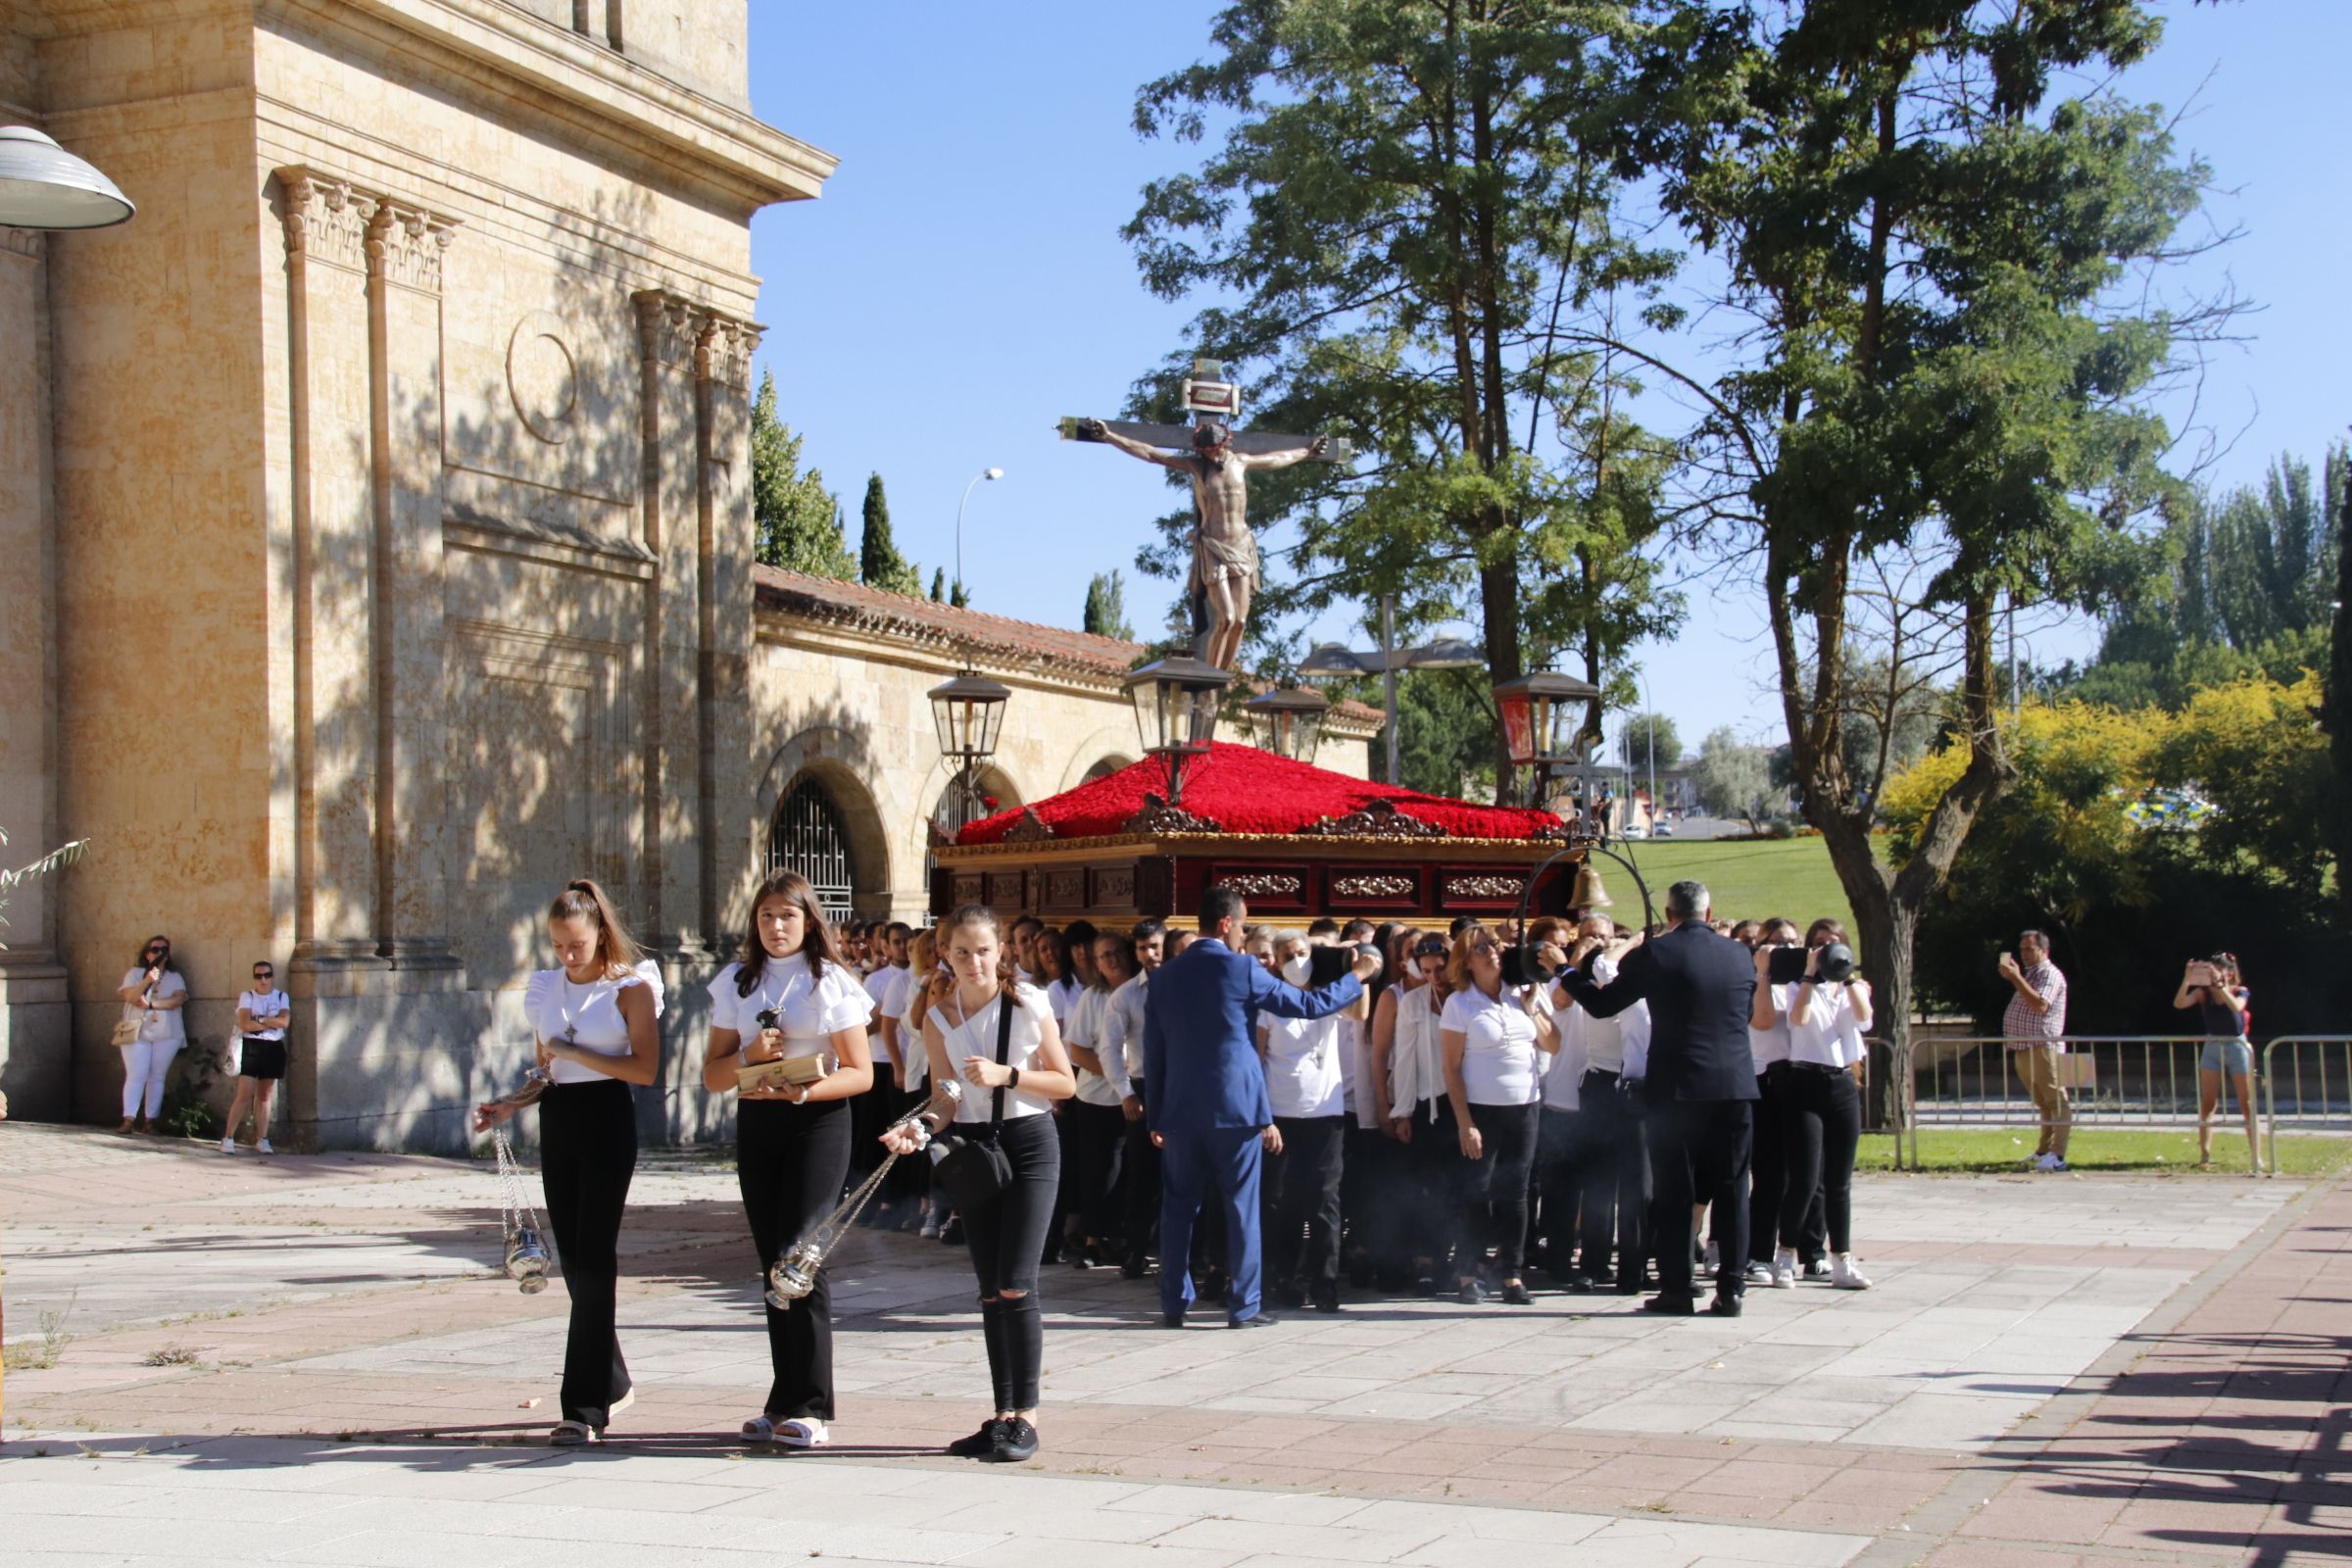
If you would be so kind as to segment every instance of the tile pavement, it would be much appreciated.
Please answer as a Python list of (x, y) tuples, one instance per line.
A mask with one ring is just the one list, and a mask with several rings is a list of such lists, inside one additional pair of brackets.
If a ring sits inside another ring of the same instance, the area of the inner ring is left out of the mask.
[[(2218, 1179), (1871, 1180), (1857, 1200), (1878, 1290), (1757, 1292), (1740, 1321), (1655, 1322), (1620, 1298), (1543, 1295), (1533, 1309), (1368, 1301), (1237, 1344), (1217, 1330), (1160, 1331), (1143, 1289), (1106, 1275), (1051, 1274), (1047, 1453), (1010, 1475), (938, 1459), (935, 1445), (967, 1429), (984, 1377), (961, 1259), (914, 1239), (861, 1232), (838, 1259), (839, 1358), (847, 1417), (820, 1455), (743, 1455), (728, 1437), (764, 1357), (731, 1173), (687, 1161), (647, 1169), (633, 1194), (622, 1334), (643, 1394), (622, 1441), (583, 1456), (527, 1446), (548, 1425), (564, 1298), (522, 1298), (493, 1278), (495, 1206), (487, 1174), (446, 1162), (362, 1155), (252, 1161), (53, 1129), (0, 1128), (0, 1236), (14, 1346), (65, 1313), (58, 1364), (9, 1375), (11, 1442), (0, 1449), (0, 1560), (181, 1562), (241, 1553), (237, 1523), (287, 1555), (327, 1562), (411, 1561), (467, 1545), (505, 1557), (735, 1562), (760, 1550), (908, 1562), (1257, 1565), (1341, 1559), (1446, 1567), (1519, 1542), (1602, 1563), (2251, 1561), (2256, 1536), (2296, 1554), (2340, 1541), (2352, 1503), (2342, 1408), (2345, 1197)], [(205, 1531), (157, 1535), (154, 1521), (202, 1515)]]

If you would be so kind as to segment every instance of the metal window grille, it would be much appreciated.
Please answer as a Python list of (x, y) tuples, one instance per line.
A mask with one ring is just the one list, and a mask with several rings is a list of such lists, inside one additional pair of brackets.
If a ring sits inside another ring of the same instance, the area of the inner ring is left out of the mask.
[(779, 807), (772, 825), (768, 858), (768, 871), (791, 870), (808, 879), (829, 921), (846, 920), (852, 913), (855, 889), (846, 830), (839, 810), (829, 791), (817, 780), (806, 780), (795, 787)]

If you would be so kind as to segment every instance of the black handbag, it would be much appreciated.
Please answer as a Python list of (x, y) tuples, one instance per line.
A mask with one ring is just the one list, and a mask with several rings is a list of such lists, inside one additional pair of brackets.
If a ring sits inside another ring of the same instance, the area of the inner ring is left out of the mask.
[[(957, 1211), (969, 1213), (997, 1198), (1011, 1185), (1013, 1175), (1009, 1159), (996, 1138), (1003, 1121), (1005, 1089), (1000, 1086), (994, 1093), (987, 1140), (952, 1134), (933, 1140), (935, 1178)], [(998, 1065), (1007, 1064), (1011, 1019), (1015, 999), (1009, 988), (1001, 994), (996, 1057)]]

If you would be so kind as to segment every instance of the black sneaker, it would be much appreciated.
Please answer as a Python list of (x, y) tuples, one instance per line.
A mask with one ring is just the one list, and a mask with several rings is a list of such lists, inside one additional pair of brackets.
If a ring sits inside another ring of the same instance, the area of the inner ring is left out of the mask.
[(1592, 1276), (1581, 1273), (1572, 1273), (1566, 1278), (1565, 1287), (1571, 1294), (1592, 1294), (1595, 1288), (1595, 1281)]
[(963, 1245), (965, 1240), (963, 1226), (959, 1215), (951, 1215), (940, 1231), (939, 1240), (943, 1246), (955, 1247)]
[(1463, 1304), (1482, 1304), (1486, 1298), (1486, 1293), (1482, 1285), (1476, 1280), (1462, 1282), (1457, 1291), (1457, 1299)]
[(1740, 1295), (1717, 1292), (1706, 1310), (1715, 1316), (1736, 1318), (1741, 1316), (1743, 1303)]
[(997, 1435), (992, 1450), (985, 1457), (993, 1462), (1007, 1463), (1023, 1462), (1035, 1457), (1039, 1450), (1039, 1436), (1033, 1424), (1026, 1419), (1018, 1416), (994, 1423)]
[(1303, 1309), (1307, 1302), (1306, 1292), (1294, 1281), (1275, 1286), (1268, 1294), (1275, 1306), (1290, 1310)]
[(1312, 1305), (1317, 1312), (1336, 1315), (1342, 1308), (1338, 1293), (1335, 1287), (1318, 1286), (1312, 1296)]
[(1126, 1257), (1121, 1266), (1122, 1277), (1131, 1280), (1139, 1280), (1145, 1278), (1149, 1272), (1149, 1258), (1141, 1252), (1131, 1252)]
[(1532, 1297), (1524, 1282), (1506, 1282), (1502, 1288), (1502, 1299), (1506, 1304), (1523, 1305), (1532, 1304)]
[(996, 1418), (990, 1418), (974, 1434), (948, 1444), (946, 1450), (951, 1456), (973, 1458), (985, 1458), (993, 1456), (1004, 1428), (1007, 1423)]
[(1077, 1253), (1070, 1260), (1072, 1267), (1081, 1270), (1093, 1270), (1103, 1266), (1103, 1261), (1099, 1247), (1090, 1243), (1079, 1250)]

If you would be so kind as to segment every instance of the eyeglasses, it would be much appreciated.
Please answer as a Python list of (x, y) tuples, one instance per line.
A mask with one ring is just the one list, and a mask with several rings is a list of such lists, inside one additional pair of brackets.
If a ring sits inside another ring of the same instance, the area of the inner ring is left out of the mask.
[(261, 980), (273, 978), (273, 970), (268, 969), (258, 969), (253, 972), (252, 978)]
[(1492, 956), (1498, 951), (1497, 945), (1492, 942), (1482, 942), (1472, 943), (1470, 950), (1473, 956)]

